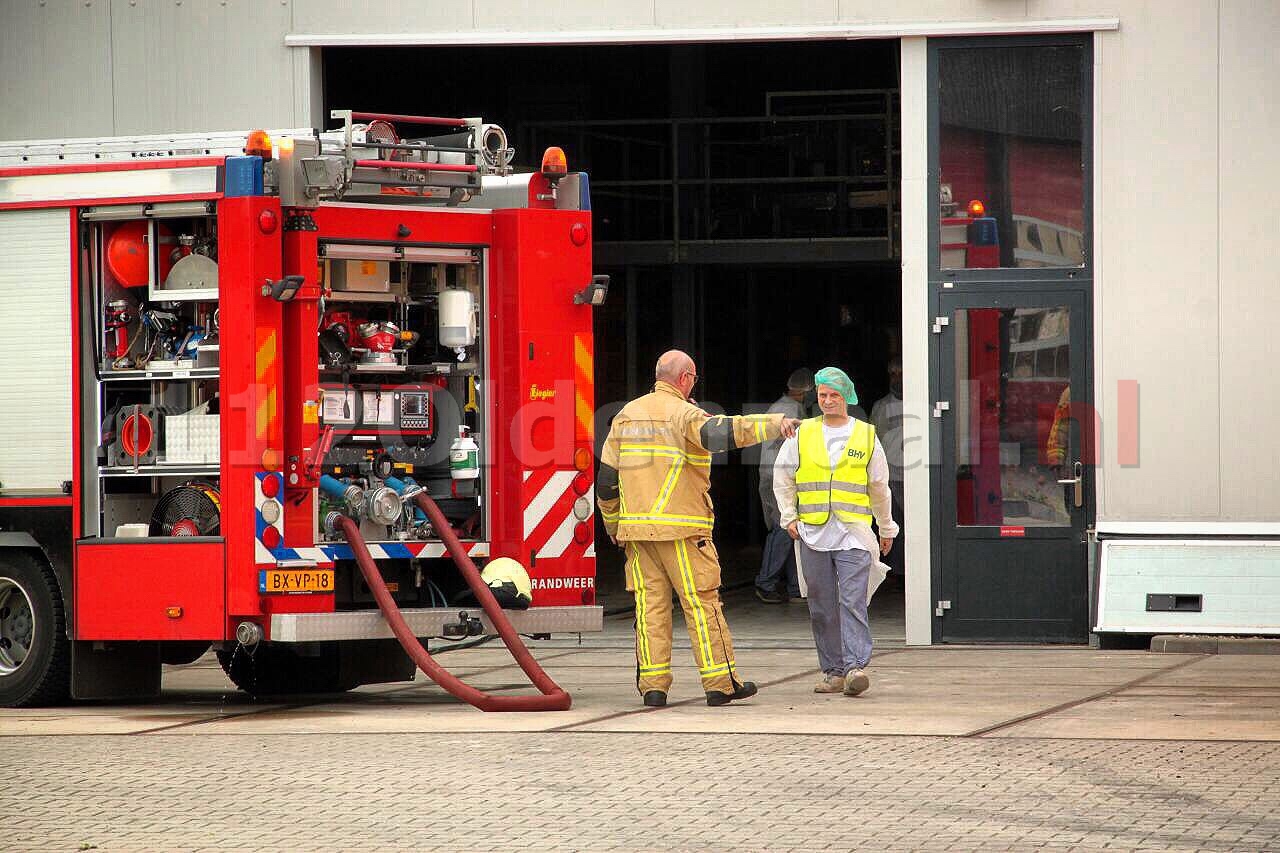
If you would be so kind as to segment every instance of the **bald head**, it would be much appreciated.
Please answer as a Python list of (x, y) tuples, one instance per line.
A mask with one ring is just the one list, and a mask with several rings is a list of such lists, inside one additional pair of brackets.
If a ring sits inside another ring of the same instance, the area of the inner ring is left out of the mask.
[(670, 350), (660, 356), (655, 367), (655, 379), (665, 381), (674, 385), (686, 371), (694, 371), (694, 363), (691, 357), (682, 351), (676, 350)]
[(658, 360), (655, 369), (655, 379), (676, 387), (685, 398), (689, 398), (692, 390), (697, 380), (696, 368), (691, 357), (682, 351), (676, 350), (670, 350), (662, 355)]

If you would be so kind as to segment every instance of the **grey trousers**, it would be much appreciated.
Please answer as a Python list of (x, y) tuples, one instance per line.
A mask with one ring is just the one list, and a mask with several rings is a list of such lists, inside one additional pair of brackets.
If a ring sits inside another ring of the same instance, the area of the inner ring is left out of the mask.
[(812, 550), (802, 540), (800, 544), (801, 566), (806, 581), (812, 631), (821, 668), (825, 674), (843, 676), (850, 670), (868, 666), (872, 650), (872, 640), (867, 614), (867, 588), (872, 555), (865, 550), (855, 549), (828, 552)]

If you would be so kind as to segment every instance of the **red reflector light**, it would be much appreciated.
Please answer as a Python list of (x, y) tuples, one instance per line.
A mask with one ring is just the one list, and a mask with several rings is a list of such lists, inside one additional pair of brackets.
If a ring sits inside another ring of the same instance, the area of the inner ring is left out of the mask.
[(585, 545), (590, 542), (592, 534), (589, 526), (584, 522), (579, 522), (574, 529), (574, 539), (576, 543)]
[(273, 474), (263, 478), (261, 487), (263, 495), (269, 498), (276, 498), (279, 492), (279, 478)]
[(571, 242), (576, 246), (582, 246), (587, 242), (588, 236), (588, 228), (581, 222), (572, 224), (570, 231)]
[(265, 547), (269, 550), (273, 550), (279, 547), (281, 540), (281, 536), (278, 529), (274, 527), (267, 527), (263, 532), (261, 539)]
[(274, 211), (268, 209), (260, 212), (258, 222), (260, 230), (265, 234), (270, 234), (274, 233), (278, 225), (278, 218)]
[(983, 217), (985, 214), (985, 204), (980, 200), (975, 199), (970, 201), (968, 205), (968, 211), (971, 216), (977, 218)]
[(575, 476), (572, 482), (572, 487), (575, 493), (580, 496), (585, 495), (590, 486), (590, 478), (584, 471)]
[(543, 175), (559, 177), (567, 174), (567, 159), (564, 152), (561, 148), (553, 146), (546, 149), (542, 159), (541, 171)]

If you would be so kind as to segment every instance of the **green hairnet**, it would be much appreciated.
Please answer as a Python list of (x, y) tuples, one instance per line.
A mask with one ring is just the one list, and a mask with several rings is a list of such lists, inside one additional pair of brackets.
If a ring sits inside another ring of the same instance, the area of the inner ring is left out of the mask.
[(835, 367), (824, 367), (815, 374), (814, 381), (817, 386), (825, 385), (839, 392), (849, 406), (858, 404), (858, 398), (852, 381), (845, 372)]

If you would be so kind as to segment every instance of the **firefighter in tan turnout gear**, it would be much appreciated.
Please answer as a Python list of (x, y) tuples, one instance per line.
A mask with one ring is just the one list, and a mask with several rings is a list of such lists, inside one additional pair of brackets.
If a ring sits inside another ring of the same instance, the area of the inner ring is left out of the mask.
[(597, 491), (600, 512), (609, 536), (626, 551), (626, 585), (635, 595), (637, 686), (646, 706), (664, 706), (671, 683), (672, 587), (677, 590), (708, 704), (715, 707), (756, 694), (756, 684), (738, 678), (731, 639), (719, 594), (721, 572), (711, 534), (715, 518), (709, 494), (711, 454), (793, 435), (801, 422), (780, 415), (709, 416), (688, 398), (698, 378), (693, 360), (681, 351), (668, 351), (657, 361), (654, 391), (628, 403), (614, 419), (603, 448)]

